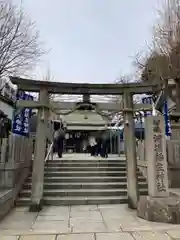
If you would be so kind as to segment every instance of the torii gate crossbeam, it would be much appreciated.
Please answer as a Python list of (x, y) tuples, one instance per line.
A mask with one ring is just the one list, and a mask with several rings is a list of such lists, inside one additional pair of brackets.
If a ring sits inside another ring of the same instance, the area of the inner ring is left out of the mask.
[(80, 94), (101, 95), (119, 95), (124, 93), (124, 91), (129, 92), (133, 94), (149, 93), (153, 93), (153, 88), (156, 89), (160, 87), (159, 84), (137, 83), (115, 84), (98, 84), (76, 83), (56, 82), (40, 81), (25, 79), (20, 78), (16, 77), (10, 77), (11, 82), (14, 84), (18, 85), (20, 90), (28, 91), (33, 92), (39, 92), (40, 88), (44, 88), (48, 90), (49, 93), (58, 94), (75, 94), (73, 95)]

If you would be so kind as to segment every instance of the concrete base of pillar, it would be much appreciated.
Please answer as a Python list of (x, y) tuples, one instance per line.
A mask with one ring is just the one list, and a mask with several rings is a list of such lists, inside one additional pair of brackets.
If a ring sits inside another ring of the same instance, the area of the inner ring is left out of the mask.
[(42, 205), (43, 205), (41, 200), (39, 204), (35, 204), (35, 203), (30, 204), (29, 211), (30, 212), (40, 212), (42, 209)]
[(131, 210), (136, 210), (137, 209), (136, 205), (135, 207), (132, 200), (129, 196), (128, 201), (128, 208), (133, 209)]
[(139, 217), (149, 221), (166, 223), (179, 224), (180, 224), (180, 198), (169, 196), (170, 197), (157, 198), (153, 198), (149, 196), (140, 196), (137, 209), (137, 214)]

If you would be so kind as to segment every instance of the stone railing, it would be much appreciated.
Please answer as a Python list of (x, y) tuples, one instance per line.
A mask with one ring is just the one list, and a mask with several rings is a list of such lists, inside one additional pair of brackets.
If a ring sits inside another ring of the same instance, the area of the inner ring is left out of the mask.
[(180, 169), (180, 140), (167, 140), (167, 145), (168, 159), (168, 163), (170, 167), (179, 167)]
[(179, 188), (180, 186), (180, 140), (167, 140), (167, 151), (168, 167), (169, 183), (170, 187), (175, 188)]
[(10, 208), (14, 205), (14, 201), (15, 201), (23, 184), (29, 173), (32, 165), (32, 149), (33, 151), (32, 142), (32, 138), (28, 138), (12, 134), (7, 138), (2, 139), (1, 144), (0, 168), (0, 190), (1, 194), (0, 199), (0, 218), (8, 212)]

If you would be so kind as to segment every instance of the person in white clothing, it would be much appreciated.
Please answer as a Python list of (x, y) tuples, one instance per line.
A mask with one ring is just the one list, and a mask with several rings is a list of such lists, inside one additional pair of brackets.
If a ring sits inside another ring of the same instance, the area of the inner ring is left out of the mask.
[(96, 144), (97, 144), (94, 136), (90, 136), (89, 139), (90, 150), (91, 156), (95, 156), (95, 148)]
[(82, 146), (83, 152), (87, 152), (88, 141), (85, 139), (84, 141), (83, 139)]

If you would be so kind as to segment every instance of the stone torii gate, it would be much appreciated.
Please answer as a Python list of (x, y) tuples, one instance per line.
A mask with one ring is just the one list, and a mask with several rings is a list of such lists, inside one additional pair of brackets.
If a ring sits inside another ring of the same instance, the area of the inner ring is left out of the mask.
[(39, 101), (27, 101), (21, 100), (17, 101), (17, 108), (38, 108), (38, 120), (36, 140), (36, 149), (40, 149), (40, 151), (36, 151), (33, 165), (32, 184), (32, 190), (30, 211), (37, 211), (41, 209), (42, 205), (44, 174), (45, 151), (46, 145), (46, 136), (49, 112), (49, 110), (57, 112), (57, 109), (67, 108), (69, 107), (67, 103), (60, 103), (60, 107), (55, 103), (49, 101), (49, 94), (72, 94), (101, 95), (123, 95), (123, 103), (106, 106), (110, 110), (122, 111), (124, 114), (125, 126), (124, 130), (125, 136), (125, 150), (127, 162), (127, 171), (128, 193), (128, 199), (129, 207), (135, 209), (137, 208), (138, 196), (137, 177), (136, 170), (137, 165), (136, 162), (136, 148), (134, 132), (134, 123), (133, 116), (135, 111), (148, 111), (152, 109), (152, 106), (148, 104), (133, 104), (133, 95), (138, 94), (151, 93), (160, 88), (157, 84), (138, 83), (120, 84), (90, 84), (72, 83), (52, 82), (32, 80), (24, 79), (16, 77), (9, 77), (13, 84), (17, 85), (19, 90), (34, 92), (39, 92)]

